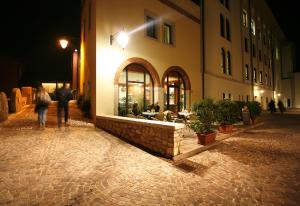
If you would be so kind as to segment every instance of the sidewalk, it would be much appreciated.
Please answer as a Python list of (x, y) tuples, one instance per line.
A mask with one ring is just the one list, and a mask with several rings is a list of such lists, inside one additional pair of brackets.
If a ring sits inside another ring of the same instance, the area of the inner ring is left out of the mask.
[(184, 159), (205, 151), (220, 144), (222, 141), (232, 136), (234, 136), (240, 133), (253, 128), (263, 125), (263, 121), (261, 120), (265, 119), (266, 115), (265, 112), (259, 119), (258, 123), (254, 125), (248, 125), (236, 124), (234, 129), (232, 133), (225, 134), (218, 131), (216, 131), (217, 133), (216, 137), (216, 141), (213, 143), (206, 145), (197, 144), (197, 136), (195, 132), (188, 128), (186, 130), (183, 139), (181, 143), (180, 152), (181, 154), (174, 157), (173, 158), (174, 161), (176, 161)]

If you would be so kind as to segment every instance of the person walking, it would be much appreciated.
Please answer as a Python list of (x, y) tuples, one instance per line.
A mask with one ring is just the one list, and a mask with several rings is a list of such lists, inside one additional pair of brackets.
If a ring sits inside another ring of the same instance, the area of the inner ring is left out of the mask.
[(275, 103), (271, 98), (271, 102), (270, 100), (268, 107), (269, 106), (270, 113), (273, 114), (271, 113), (275, 112)]
[(283, 113), (285, 109), (285, 108), (283, 103), (280, 99), (277, 104), (278, 107), (281, 113), (282, 115)]
[(61, 126), (62, 111), (64, 111), (64, 120), (65, 126), (68, 126), (69, 112), (69, 105), (68, 107), (69, 100), (73, 99), (72, 98), (72, 94), (70, 88), (69, 89), (65, 83), (64, 83), (62, 88), (57, 89), (55, 93), (56, 99), (58, 100), (57, 107), (57, 119), (59, 129)]
[(48, 106), (51, 101), (51, 99), (49, 95), (46, 91), (42, 86), (39, 86), (37, 90), (36, 97), (36, 101), (35, 112), (39, 113), (38, 114), (38, 118), (39, 126), (43, 128), (45, 128), (47, 112), (48, 110)]

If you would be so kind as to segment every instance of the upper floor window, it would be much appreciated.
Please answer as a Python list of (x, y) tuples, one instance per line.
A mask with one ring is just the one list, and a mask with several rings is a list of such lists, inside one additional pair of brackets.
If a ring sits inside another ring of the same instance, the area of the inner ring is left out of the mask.
[(225, 6), (228, 10), (229, 8), (229, 0), (225, 0)]
[(256, 82), (257, 82), (256, 73), (256, 68), (254, 68), (253, 71), (253, 81)]
[(229, 51), (227, 51), (226, 66), (226, 73), (229, 75), (231, 75), (231, 55)]
[(242, 15), (242, 20), (243, 26), (247, 27), (248, 25), (248, 20), (247, 11), (245, 10), (243, 10)]
[(156, 25), (154, 17), (147, 15), (146, 18), (147, 27), (146, 28), (146, 35), (149, 37), (157, 39), (158, 38), (157, 31), (157, 25)]
[(254, 19), (251, 19), (251, 32), (254, 36), (255, 34), (255, 23)]
[(262, 53), (260, 49), (259, 50), (259, 60), (261, 63), (262, 59)]
[(244, 42), (245, 52), (248, 52), (248, 40), (245, 36)]
[(223, 14), (220, 14), (220, 33), (222, 37), (225, 37), (225, 31), (224, 18)]
[(221, 69), (222, 73), (224, 73), (225, 75), (226, 71), (226, 67), (224, 66), (226, 66), (225, 61), (226, 57), (225, 56), (225, 51), (222, 47), (221, 52)]
[(265, 77), (265, 84), (268, 85), (268, 74), (266, 72)]
[(244, 69), (245, 69), (244, 73), (246, 81), (247, 80), (249, 80), (249, 71), (248, 64), (246, 64)]
[(280, 60), (279, 59), (280, 56), (278, 47), (276, 47), (275, 50), (275, 56), (276, 60)]
[(230, 24), (228, 19), (226, 17), (226, 39), (230, 41), (231, 40), (230, 33)]
[(171, 44), (175, 43), (173, 41), (173, 26), (171, 24), (165, 23), (163, 25), (163, 42), (167, 44)]
[(263, 83), (262, 71), (260, 71), (259, 74), (259, 81), (262, 85)]

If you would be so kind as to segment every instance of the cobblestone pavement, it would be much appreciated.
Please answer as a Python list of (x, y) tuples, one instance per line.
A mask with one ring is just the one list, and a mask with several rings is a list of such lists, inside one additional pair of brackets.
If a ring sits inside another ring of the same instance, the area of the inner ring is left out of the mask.
[(44, 130), (38, 129), (35, 125), (35, 118), (32, 114), (32, 107), (4, 123), (0, 124), (0, 205), (168, 205), (299, 205), (300, 198), (300, 115), (275, 115), (271, 118), (267, 116), (266, 123), (262, 126), (245, 132), (224, 141), (215, 148), (179, 162), (174, 162), (157, 157), (126, 143), (111, 135), (101, 130), (95, 129), (89, 124), (84, 124), (78, 121), (73, 121), (69, 127), (64, 127), (59, 130), (51, 125), (51, 119), (48, 127)]

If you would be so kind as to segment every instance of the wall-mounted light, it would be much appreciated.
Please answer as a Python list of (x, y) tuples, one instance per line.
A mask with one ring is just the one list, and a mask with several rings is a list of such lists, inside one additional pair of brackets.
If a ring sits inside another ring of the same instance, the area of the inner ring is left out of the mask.
[(260, 90), (260, 93), (263, 94), (264, 92), (264, 90)]
[(127, 33), (123, 31), (121, 32), (119, 32), (113, 35), (110, 35), (110, 45), (112, 45), (114, 40), (116, 39), (120, 47), (123, 49), (127, 46), (129, 39), (129, 37)]
[(279, 97), (282, 95), (279, 93), (276, 95)]

